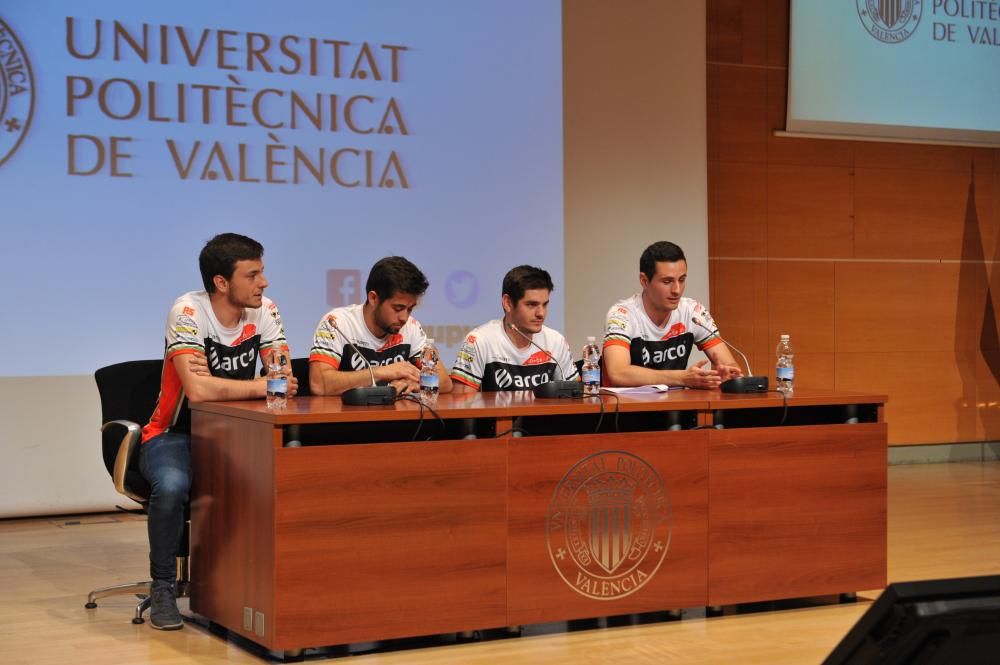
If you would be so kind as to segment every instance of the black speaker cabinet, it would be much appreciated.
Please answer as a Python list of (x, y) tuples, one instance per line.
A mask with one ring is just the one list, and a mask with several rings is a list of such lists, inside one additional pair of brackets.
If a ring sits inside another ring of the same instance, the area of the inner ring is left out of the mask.
[(826, 659), (823, 665), (870, 665), (874, 664), (943, 665), (980, 665), (1000, 662), (1000, 575), (899, 583), (890, 584)]

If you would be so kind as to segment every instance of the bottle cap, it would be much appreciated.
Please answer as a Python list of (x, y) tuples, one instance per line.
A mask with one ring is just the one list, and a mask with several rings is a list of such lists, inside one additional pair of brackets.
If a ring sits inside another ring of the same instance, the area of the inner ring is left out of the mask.
[(587, 335), (586, 340), (588, 343), (594, 343), (597, 341), (596, 340), (595, 336), (588, 336)]
[(426, 344), (430, 345), (434, 344), (435, 341), (434, 338), (427, 338), (426, 340)]
[(780, 340), (783, 341), (787, 341), (790, 339), (790, 335), (786, 334), (782, 334), (780, 337)]

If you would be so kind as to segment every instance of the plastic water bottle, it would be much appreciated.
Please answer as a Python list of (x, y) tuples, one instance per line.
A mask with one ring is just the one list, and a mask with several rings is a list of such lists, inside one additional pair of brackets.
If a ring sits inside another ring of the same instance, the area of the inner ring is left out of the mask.
[(421, 357), (420, 387), (421, 397), (432, 398), (438, 394), (439, 390), (439, 378), (436, 370), (439, 360), (439, 354), (435, 346), (433, 338), (427, 338)]
[(595, 395), (599, 394), (601, 377), (600, 372), (600, 364), (601, 351), (597, 344), (594, 336), (588, 336), (583, 351), (582, 358), (583, 362), (582, 367), (582, 378), (585, 395)]
[(778, 391), (790, 396), (793, 392), (794, 371), (793, 358), (794, 354), (789, 335), (782, 334), (776, 349), (777, 362), (776, 365), (776, 382)]
[(288, 383), (288, 379), (286, 373), (287, 359), (283, 353), (275, 353), (272, 357), (269, 366), (266, 389), (266, 404), (268, 408), (275, 409), (280, 409), (285, 408), (287, 403)]

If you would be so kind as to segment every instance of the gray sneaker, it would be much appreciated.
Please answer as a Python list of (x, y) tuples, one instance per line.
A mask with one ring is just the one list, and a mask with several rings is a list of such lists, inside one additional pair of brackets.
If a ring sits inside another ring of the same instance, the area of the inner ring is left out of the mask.
[(177, 606), (175, 594), (175, 586), (171, 581), (154, 580), (151, 589), (151, 598), (150, 621), (153, 628), (160, 630), (177, 630), (183, 628), (183, 621)]

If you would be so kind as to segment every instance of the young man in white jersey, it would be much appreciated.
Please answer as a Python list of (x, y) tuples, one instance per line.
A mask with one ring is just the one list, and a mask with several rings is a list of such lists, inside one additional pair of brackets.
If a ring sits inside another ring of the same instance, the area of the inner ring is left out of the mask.
[[(643, 291), (613, 305), (608, 312), (604, 345), (604, 382), (611, 386), (631, 386), (663, 384), (702, 389), (717, 389), (722, 381), (741, 376), (742, 372), (722, 339), (712, 318), (706, 308), (695, 300), (683, 297), (687, 276), (687, 263), (682, 249), (674, 243), (662, 241), (648, 246), (641, 256), (639, 281)], [(693, 346), (704, 352), (710, 360), (701, 360), (689, 368), (687, 364)]]
[(503, 279), (501, 303), (505, 317), (484, 324), (473, 330), (466, 338), (457, 356), (451, 374), (455, 392), (528, 390), (552, 380), (578, 380), (579, 376), (566, 340), (560, 333), (544, 325), (551, 292), (554, 287), (549, 273), (539, 268), (523, 265), (511, 269)]
[[(372, 385), (372, 382), (394, 386), (400, 394), (419, 390), (420, 361), (427, 339), (420, 324), (411, 314), (429, 284), (424, 274), (405, 257), (393, 256), (381, 259), (372, 267), (366, 283), (366, 299), (364, 303), (333, 309), (323, 316), (316, 329), (309, 358), (311, 392), (317, 395), (338, 395), (352, 388)], [(436, 369), (439, 379), (439, 391), (445, 393), (451, 391), (451, 383), (443, 364), (439, 362)]]
[[(190, 415), (187, 402), (265, 398), (266, 378), (257, 377), (257, 359), (289, 353), (282, 322), (276, 305), (262, 294), (268, 283), (263, 273), (263, 247), (253, 239), (229, 232), (212, 238), (200, 252), (199, 265), (205, 290), (186, 293), (176, 300), (168, 316), (160, 394), (153, 414), (142, 432), (139, 460), (140, 471), (149, 484), (148, 529), (152, 581), (150, 623), (155, 629), (172, 630), (184, 627), (176, 603), (176, 557), (180, 543), (191, 484)], [(288, 364), (289, 396), (297, 392), (297, 383)]]

